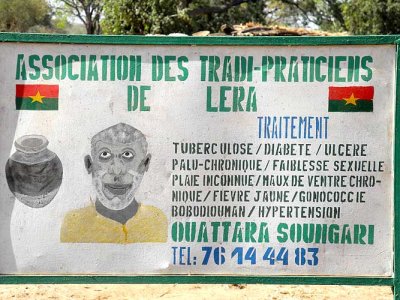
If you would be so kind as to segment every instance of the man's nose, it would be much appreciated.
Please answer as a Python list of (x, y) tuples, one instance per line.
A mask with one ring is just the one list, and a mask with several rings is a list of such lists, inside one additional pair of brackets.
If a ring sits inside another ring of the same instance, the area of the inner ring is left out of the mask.
[(122, 175), (126, 173), (126, 168), (122, 161), (118, 158), (114, 158), (110, 165), (109, 169), (109, 173), (116, 175)]

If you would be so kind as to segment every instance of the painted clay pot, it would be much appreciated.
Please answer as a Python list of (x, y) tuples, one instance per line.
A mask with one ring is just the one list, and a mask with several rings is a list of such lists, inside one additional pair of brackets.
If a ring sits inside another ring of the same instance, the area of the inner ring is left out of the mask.
[(61, 162), (57, 155), (53, 152), (47, 149), (48, 141), (44, 136), (38, 135), (25, 135), (15, 141), (16, 152), (8, 159), (6, 166), (6, 176), (9, 188), (16, 198), (27, 206), (34, 208), (40, 208), (49, 204), (57, 194), (62, 181), (63, 170)]

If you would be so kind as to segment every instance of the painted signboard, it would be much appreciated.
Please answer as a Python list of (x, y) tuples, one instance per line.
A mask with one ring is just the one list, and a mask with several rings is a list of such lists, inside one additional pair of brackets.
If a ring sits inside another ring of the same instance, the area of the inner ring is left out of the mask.
[(394, 263), (393, 249), (394, 181), (394, 127), (396, 64), (396, 46), (390, 44), (374, 45), (278, 46), (256, 45), (108, 45), (6, 42), (0, 45), (0, 134), (0, 161), (3, 166), (0, 176), (0, 274), (79, 274), (146, 275), (154, 274), (253, 275), (265, 276), (286, 275), (393, 277)]

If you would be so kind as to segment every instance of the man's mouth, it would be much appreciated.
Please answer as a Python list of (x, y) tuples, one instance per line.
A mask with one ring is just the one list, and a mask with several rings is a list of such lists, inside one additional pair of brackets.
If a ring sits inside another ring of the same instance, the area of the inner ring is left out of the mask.
[(104, 187), (110, 192), (115, 195), (124, 195), (132, 186), (132, 184), (104, 184)]

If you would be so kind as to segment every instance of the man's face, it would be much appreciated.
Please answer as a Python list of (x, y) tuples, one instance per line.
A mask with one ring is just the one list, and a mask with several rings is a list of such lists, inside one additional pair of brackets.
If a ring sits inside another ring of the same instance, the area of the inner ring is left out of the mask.
[(92, 150), (92, 156), (93, 154), (91, 169), (93, 181), (98, 195), (98, 200), (106, 207), (113, 210), (120, 210), (128, 206), (134, 199), (134, 195), (141, 182), (143, 175), (147, 168), (151, 156), (147, 155), (142, 146), (139, 142), (134, 142), (125, 144), (115, 143), (108, 143), (101, 141), (97, 141)]

